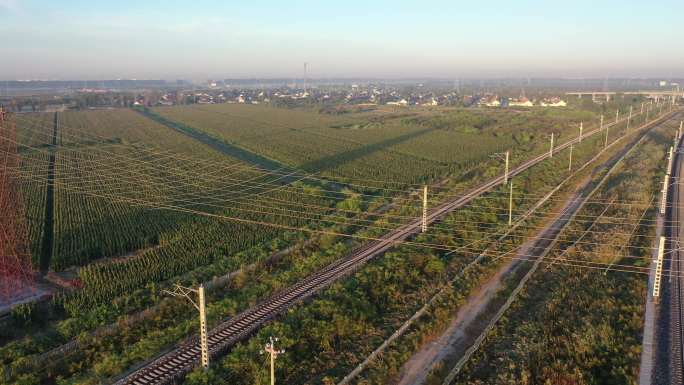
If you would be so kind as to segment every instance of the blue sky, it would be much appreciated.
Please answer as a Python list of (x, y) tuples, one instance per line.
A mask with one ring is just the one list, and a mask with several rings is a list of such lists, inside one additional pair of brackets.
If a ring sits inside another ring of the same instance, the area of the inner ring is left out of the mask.
[(541, 76), (586, 77), (649, 76), (660, 77), (684, 76), (684, 29), (681, 21), (684, 16), (684, 0), (651, 2), (630, 0), (556, 1), (509, 0), (433, 1), (202, 1), (40, 1), (0, 0), (0, 32), (5, 38), (0, 49), (0, 78), (11, 79), (189, 78), (198, 79), (233, 77), (301, 77), (303, 62), (309, 62), (311, 77), (466, 77)]

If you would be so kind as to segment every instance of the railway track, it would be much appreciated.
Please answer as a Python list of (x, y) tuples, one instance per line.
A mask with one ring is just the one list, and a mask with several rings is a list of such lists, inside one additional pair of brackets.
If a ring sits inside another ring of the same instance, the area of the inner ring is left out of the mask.
[[(670, 204), (665, 222), (668, 226), (666, 247), (670, 257), (668, 272), (676, 275), (671, 277), (663, 277), (664, 290), (661, 302), (658, 307), (659, 313), (657, 325), (658, 334), (657, 338), (659, 347), (657, 353), (656, 368), (654, 379), (654, 384), (684, 385), (684, 339), (683, 331), (684, 321), (684, 280), (680, 273), (684, 264), (682, 260), (684, 252), (680, 250), (684, 234), (684, 228), (680, 224), (680, 220), (683, 216), (684, 192), (678, 183), (671, 183), (671, 195), (668, 200)], [(684, 163), (684, 156), (676, 153), (673, 170), (674, 180), (679, 181)]]
[[(682, 311), (682, 297), (683, 282), (680, 276), (670, 278), (670, 365), (670, 384), (680, 385), (684, 384), (682, 361), (683, 357), (682, 350), (684, 346), (682, 339), (682, 320), (683, 316)], [(681, 208), (674, 208), (672, 211), (671, 223), (673, 235), (670, 240), (675, 240), (675, 234), (677, 240), (681, 240), (682, 230), (679, 225), (680, 213)], [(679, 242), (675, 242), (671, 241), (670, 250), (677, 250), (671, 255), (675, 258), (671, 261), (673, 265), (670, 270), (677, 272), (681, 271), (682, 263), (682, 253), (678, 249)], [(676, 187), (677, 196), (679, 197), (679, 188)], [(679, 186), (675, 183), (674, 186)]]
[[(209, 332), (208, 341), (211, 358), (222, 355), (238, 342), (246, 338), (268, 321), (292, 306), (307, 299), (339, 279), (352, 273), (366, 262), (389, 249), (395, 244), (420, 231), (422, 222), (421, 218), (388, 233), (380, 240), (371, 241), (359, 247), (344, 257), (238, 315), (223, 322)], [(138, 385), (175, 383), (180, 380), (198, 364), (200, 357), (200, 349), (197, 337), (187, 340), (177, 348), (165, 354), (116, 382), (116, 385), (134, 384)], [(438, 220), (451, 211), (463, 206), (482, 194), (503, 183), (505, 177), (501, 175), (482, 184), (459, 198), (440, 204), (430, 211), (427, 217), (428, 224)], [(552, 152), (545, 152), (513, 168), (508, 174), (513, 177), (552, 156)], [(553, 148), (553, 154), (580, 142), (579, 137)], [(597, 128), (582, 135), (585, 139), (604, 130)], [(662, 117), (643, 126), (647, 126), (663, 119)], [(604, 129), (623, 122), (607, 124)]]

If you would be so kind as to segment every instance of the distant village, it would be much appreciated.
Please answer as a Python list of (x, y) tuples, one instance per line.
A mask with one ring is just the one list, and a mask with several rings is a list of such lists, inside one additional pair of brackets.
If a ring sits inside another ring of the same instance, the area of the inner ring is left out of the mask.
[(317, 105), (325, 107), (348, 106), (369, 107), (382, 105), (403, 107), (418, 106), (446, 106), (496, 108), (519, 107), (564, 107), (568, 104), (558, 96), (552, 96), (534, 99), (523, 96), (514, 98), (487, 93), (473, 94), (463, 94), (454, 90), (446, 91), (429, 90), (416, 87), (409, 89), (401, 89), (388, 87), (351, 85), (347, 87), (313, 88), (278, 87), (269, 89), (224, 87), (220, 88), (182, 89), (184, 88), (128, 91), (83, 88), (63, 96), (45, 97), (14, 98), (3, 103), (8, 110), (26, 112), (71, 109), (121, 107), (144, 107), (201, 104), (266, 104), (285, 107), (292, 107), (308, 105)]
[[(346, 107), (372, 108), (376, 106), (450, 106), (472, 108), (562, 108), (581, 99), (588, 99), (597, 104), (609, 102), (614, 98), (637, 94), (646, 99), (657, 101), (663, 97), (662, 91), (672, 89), (680, 92), (679, 82), (646, 80), (624, 80), (620, 83), (613, 82), (614, 90), (609, 90), (604, 79), (600, 83), (583, 80), (580, 85), (565, 81), (541, 80), (533, 82), (507, 81), (431, 81), (424, 84), (418, 81), (405, 81), (399, 82), (362, 80), (357, 83), (345, 80), (336, 80), (310, 82), (305, 79), (231, 79), (202, 82), (118, 79), (97, 81), (16, 81), (6, 82), (5, 96), (0, 96), (0, 105), (11, 111), (24, 112), (92, 108), (109, 108), (142, 106), (147, 107), (198, 104), (267, 104), (279, 107), (318, 106), (332, 113), (343, 113)], [(637, 86), (655, 91), (634, 91)], [(625, 88), (623, 84), (632, 84), (632, 88)]]
[(463, 95), (455, 91), (446, 91), (422, 90), (420, 86), (410, 90), (403, 90), (389, 87), (352, 85), (344, 88), (305, 88), (281, 87), (269, 89), (213, 87), (211, 83), (207, 89), (197, 90), (173, 90), (162, 94), (144, 93), (138, 94), (132, 105), (139, 106), (168, 106), (180, 104), (216, 104), (225, 103), (248, 104), (278, 104), (291, 105), (313, 103), (343, 104), (365, 106), (379, 105), (400, 106), (449, 106), (482, 107), (566, 107), (568, 103), (557, 96), (553, 96), (536, 99), (531, 99), (524, 96), (513, 98), (488, 93)]
[[(636, 92), (603, 92), (599, 91), (565, 92), (561, 98), (554, 90), (527, 89), (536, 96), (526, 96), (524, 87), (495, 92), (474, 88), (464, 89), (441, 87), (431, 87), (418, 84), (398, 86), (365, 84), (361, 85), (353, 84), (329, 86), (299, 84), (260, 86), (234, 86), (212, 82), (203, 86), (184, 84), (173, 87), (146, 88), (134, 90), (99, 88), (86, 88), (74, 89), (61, 95), (44, 95), (11, 98), (0, 100), (0, 104), (11, 111), (31, 112), (70, 109), (128, 107), (145, 107), (202, 104), (266, 104), (278, 107), (318, 106), (332, 113), (344, 113), (344, 107), (372, 108), (380, 105), (401, 107), (420, 106), (450, 106), (470, 108), (561, 108), (569, 106), (567, 101), (590, 97), (594, 103), (608, 102), (619, 95), (625, 96)], [(645, 94), (646, 99), (657, 100), (663, 96), (657, 94), (651, 95)]]
[(545, 98), (538, 100), (533, 100), (523, 96), (518, 98), (499, 97), (495, 95), (488, 95), (478, 99), (477, 104), (481, 106), (492, 107), (531, 107), (535, 106), (548, 107), (567, 107), (567, 102), (556, 96)]

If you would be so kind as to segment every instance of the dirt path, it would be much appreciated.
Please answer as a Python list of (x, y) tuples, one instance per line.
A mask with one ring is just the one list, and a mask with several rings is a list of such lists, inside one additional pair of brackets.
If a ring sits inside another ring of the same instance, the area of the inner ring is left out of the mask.
[(419, 384), (425, 381), (432, 369), (434, 363), (440, 362), (445, 359), (460, 342), (464, 341), (466, 327), (474, 322), (481, 313), (488, 308), (488, 304), (492, 301), (501, 286), (502, 278), (512, 271), (515, 264), (513, 260), (509, 260), (496, 274), (476, 289), (476, 293), (466, 298), (466, 304), (462, 306), (448, 327), (440, 338), (426, 345), (408, 361), (404, 365), (400, 374), (399, 385)]
[[(408, 361), (403, 366), (398, 383), (400, 385), (423, 384), (436, 363), (442, 362), (447, 356), (464, 352), (474, 341), (476, 336), (467, 333), (469, 328), (477, 325), (482, 315), (490, 309), (499, 290), (504, 287), (504, 281), (521, 263), (518, 259), (509, 259), (493, 276), (473, 290), (471, 295), (466, 299), (465, 304), (461, 306), (448, 327), (438, 339), (426, 345)], [(567, 213), (577, 209), (581, 201), (576, 194), (567, 200), (562, 209), (535, 237), (525, 242), (516, 253), (516, 258), (526, 259), (531, 255), (539, 255), (550, 242), (547, 238), (551, 238), (558, 234), (567, 220)]]

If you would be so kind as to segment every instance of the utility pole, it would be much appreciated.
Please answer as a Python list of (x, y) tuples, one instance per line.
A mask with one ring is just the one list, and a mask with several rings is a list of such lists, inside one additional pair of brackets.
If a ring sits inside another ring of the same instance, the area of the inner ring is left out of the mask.
[(554, 134), (553, 132), (551, 133), (550, 144), (549, 157), (551, 157), (553, 156), (554, 140)]
[(668, 162), (666, 172), (667, 175), (671, 175), (673, 159), (673, 153), (674, 147), (672, 146), (670, 146), (668, 153)]
[(641, 109), (640, 114), (643, 114), (644, 112), (644, 102), (642, 102), (641, 105)]
[(669, 175), (666, 174), (664, 178), (663, 185), (661, 200), (660, 214), (664, 215), (666, 210), (667, 198), (668, 193)]
[(606, 126), (605, 133), (604, 149), (606, 146), (607, 148), (608, 143), (609, 127), (610, 126)]
[(656, 267), (655, 276), (652, 294), (656, 303), (658, 303), (661, 283), (662, 268), (662, 264), (664, 252), (665, 241), (665, 237), (661, 236), (659, 240), (659, 244), (658, 253), (656, 261)]
[(506, 151), (505, 156), (505, 167), (504, 180), (504, 184), (506, 184), (508, 180), (509, 170), (509, 161), (510, 151)]
[(508, 225), (511, 226), (512, 224), (512, 215), (513, 195), (513, 184), (511, 180), (510, 184), (509, 201), (509, 206)]
[(677, 135), (678, 141), (681, 137), (684, 123), (684, 121), (680, 121), (680, 125), (678, 131), (678, 137)]
[(278, 339), (271, 336), (266, 344), (262, 353), (268, 353), (270, 356), (270, 371), (271, 385), (275, 385), (275, 360), (278, 355), (285, 353), (285, 350), (275, 350), (275, 343)]
[[(199, 311), (200, 319), (200, 339), (201, 361), (202, 367), (206, 370), (209, 366), (209, 354), (207, 336), (206, 307), (206, 303), (204, 286), (201, 283), (198, 289), (189, 288), (176, 284), (173, 291), (164, 290), (163, 292), (176, 297), (184, 297), (189, 300), (194, 307)], [(198, 296), (198, 302), (195, 302), (189, 293), (196, 293)]]
[(206, 370), (209, 366), (209, 358), (207, 325), (206, 316), (206, 303), (205, 290), (203, 284), (200, 284), (199, 288), (197, 292), (199, 301), (200, 323), (200, 331), (201, 353), (201, 357), (202, 365)]
[(573, 150), (574, 146), (572, 145), (570, 146), (569, 157), (569, 162), (568, 171), (571, 171), (572, 169), (572, 160)]
[(505, 153), (497, 153), (490, 155), (490, 158), (495, 158), (499, 160), (504, 161), (505, 165), (504, 176), (503, 181), (503, 185), (507, 184), (509, 177), (509, 169), (510, 151), (506, 151)]
[(579, 137), (578, 142), (580, 143), (582, 142), (583, 128), (583, 122), (580, 122), (579, 133)]
[(619, 120), (619, 109), (617, 109), (616, 112), (616, 118), (615, 123), (617, 124)]
[(604, 121), (604, 117), (603, 113), (600, 117), (600, 129), (603, 129)]
[(422, 220), (422, 224), (421, 229), (423, 233), (427, 232), (427, 202), (428, 190), (427, 185), (424, 185), (423, 194), (423, 201)]
[(628, 118), (627, 125), (627, 130), (629, 129), (632, 117), (633, 107), (634, 106), (630, 106)]

